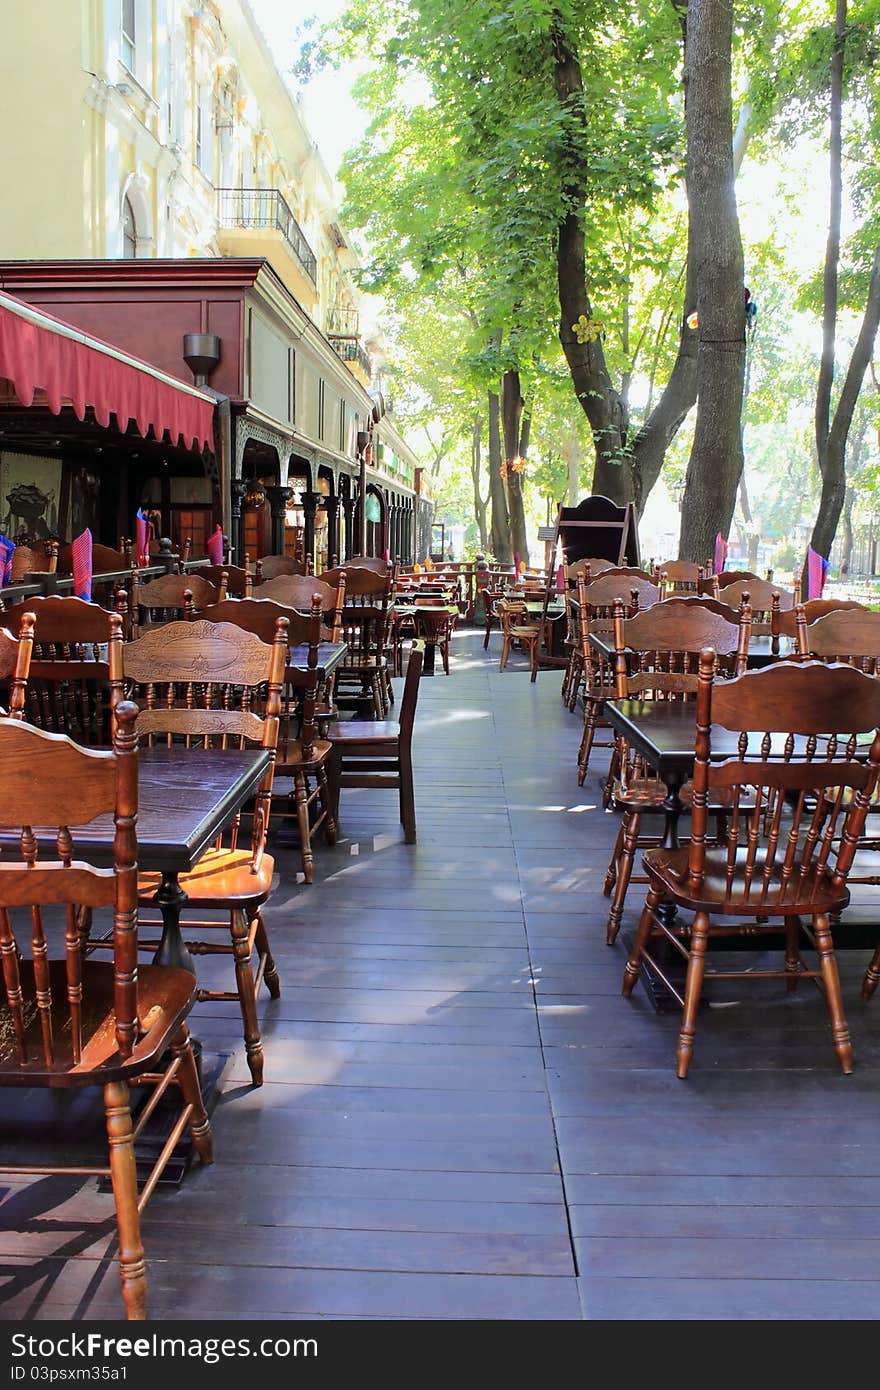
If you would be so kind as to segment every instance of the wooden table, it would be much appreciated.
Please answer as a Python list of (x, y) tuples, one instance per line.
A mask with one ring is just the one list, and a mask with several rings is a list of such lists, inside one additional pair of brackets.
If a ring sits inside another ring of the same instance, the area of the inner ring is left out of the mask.
[[(348, 647), (346, 643), (320, 642), (318, 649), (318, 661), (317, 670), (319, 683), (324, 683), (342, 661), (347, 653)], [(307, 680), (309, 647), (307, 643), (291, 646), (289, 653), (289, 661), (285, 674), (286, 681), (293, 685), (303, 685)]]
[(391, 620), (396, 624), (402, 619), (412, 619), (416, 627), (416, 636), (425, 638), (425, 654), (422, 672), (423, 676), (433, 676), (435, 672), (436, 645), (431, 631), (419, 633), (416, 621), (419, 614), (445, 614), (451, 617), (458, 617), (458, 605), (454, 603), (441, 603), (433, 604), (421, 603), (417, 605), (394, 604)]
[[(180, 915), (188, 897), (179, 884), (179, 875), (192, 870), (219, 834), (256, 789), (270, 761), (270, 751), (259, 748), (249, 750), (187, 749), (178, 747), (152, 747), (139, 752), (139, 802), (137, 828), (139, 871), (158, 871), (163, 877), (155, 898), (163, 920), (163, 935), (152, 963), (183, 967), (195, 974), (195, 964), (180, 935)], [(71, 827), (75, 856), (100, 866), (113, 865), (114, 818), (108, 813), (81, 827)], [(57, 858), (54, 831), (35, 830), (40, 852)], [(18, 851), (18, 835), (6, 831), (0, 838), (0, 847)]]
[[(786, 659), (795, 653), (796, 647), (794, 639), (783, 636), (776, 639), (778, 650), (774, 652), (772, 636), (756, 636), (750, 640), (748, 654), (748, 669), (760, 669), (780, 660)], [(613, 637), (608, 633), (598, 634), (591, 631), (589, 635), (590, 644), (599, 655), (613, 667), (615, 652)]]
[(547, 606), (545, 614), (544, 599), (527, 599), (524, 604), (529, 617), (541, 620), (544, 616), (552, 624), (547, 652), (543, 657), (539, 654), (538, 665), (567, 665), (567, 654), (564, 647), (566, 628), (559, 620), (565, 617), (566, 611), (565, 603), (553, 599)]

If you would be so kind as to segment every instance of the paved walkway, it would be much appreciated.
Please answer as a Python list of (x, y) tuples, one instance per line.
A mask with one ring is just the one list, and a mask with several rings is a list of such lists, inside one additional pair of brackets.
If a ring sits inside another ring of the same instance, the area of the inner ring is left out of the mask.
[[(581, 718), (562, 709), (556, 672), (530, 684), (519, 657), (503, 675), (472, 632), (457, 635), (452, 676), (422, 681), (416, 739), (418, 847), (404, 846), (391, 793), (344, 793), (342, 843), (319, 851), (315, 885), (296, 884), (292, 850), (270, 908), (270, 930), (284, 990), (277, 1004), (262, 996), (267, 1085), (249, 1089), (235, 1005), (202, 1005), (191, 1020), (207, 1051), (231, 1054), (214, 1120), (217, 1163), (189, 1175), (179, 1192), (158, 1192), (144, 1221), (151, 1315), (167, 1318), (832, 1318), (876, 1316), (880, 1294), (880, 997), (868, 1008), (857, 997), (865, 952), (846, 952), (842, 971), (858, 1067), (849, 1079), (839, 1073), (820, 997), (807, 986), (791, 997), (764, 985), (700, 1016), (695, 1062), (686, 1084), (673, 1075), (676, 1015), (655, 1013), (642, 990), (628, 1003), (619, 996), (625, 948), (606, 948), (601, 885), (616, 822), (597, 807), (601, 752), (582, 791), (573, 772)], [(0, 1264), (11, 1294), (0, 1315), (80, 1318), (120, 1314), (117, 1273), (109, 1257), (113, 1207), (91, 1182), (14, 1184), (0, 1210)], [(632, 890), (628, 922), (639, 909), (639, 889)]]

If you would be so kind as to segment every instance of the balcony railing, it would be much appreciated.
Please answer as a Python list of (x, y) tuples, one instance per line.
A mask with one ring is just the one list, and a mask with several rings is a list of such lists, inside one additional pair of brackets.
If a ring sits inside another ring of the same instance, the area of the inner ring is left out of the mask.
[(283, 195), (276, 189), (222, 188), (218, 191), (218, 219), (220, 227), (254, 230), (270, 229), (280, 231), (290, 249), (313, 284), (317, 285), (317, 260)]
[(359, 313), (357, 309), (336, 307), (327, 310), (326, 323), (326, 331), (329, 336), (338, 336), (358, 339), (360, 334), (359, 319)]
[(372, 375), (372, 366), (369, 356), (357, 338), (353, 337), (328, 333), (329, 342), (341, 359), (346, 362), (358, 363), (369, 379)]

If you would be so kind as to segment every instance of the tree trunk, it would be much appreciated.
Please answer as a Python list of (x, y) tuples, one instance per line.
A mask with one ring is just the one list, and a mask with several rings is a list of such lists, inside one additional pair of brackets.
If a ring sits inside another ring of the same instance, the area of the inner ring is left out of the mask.
[(855, 496), (852, 490), (848, 488), (846, 494), (842, 517), (842, 538), (840, 552), (840, 576), (848, 576), (850, 572), (852, 563), (853, 539), (852, 515)]
[(741, 421), (745, 357), (745, 325), (743, 291), (743, 257), (734, 186), (731, 79), (732, 8), (728, 0), (692, 0), (687, 13), (686, 68), (687, 185), (699, 315), (697, 367), (697, 421), (684, 492), (679, 556), (702, 564), (711, 558), (716, 534), (728, 535), (743, 463)]
[(509, 512), (511, 544), (514, 556), (528, 563), (528, 546), (522, 489), (522, 474), (513, 465), (520, 460), (520, 428), (523, 417), (523, 402), (519, 372), (508, 369), (503, 375), (501, 385), (501, 414)]
[(506, 487), (500, 472), (502, 461), (502, 450), (500, 424), (500, 405), (498, 393), (489, 391), (488, 395), (489, 471), (491, 510), (490, 550), (499, 564), (511, 564), (513, 559)]
[(488, 498), (484, 499), (481, 494), (482, 446), (483, 421), (480, 414), (474, 413), (472, 425), (471, 448), (471, 472), (473, 487), (474, 513), (478, 530), (480, 550), (484, 552), (489, 548), (489, 541), (486, 515)]
[(847, 440), (853, 416), (880, 324), (880, 247), (875, 251), (867, 299), (862, 321), (825, 444), (825, 465), (822, 474), (822, 489), (819, 510), (810, 542), (813, 549), (826, 558), (830, 555), (846, 493), (845, 461)]
[(595, 449), (595, 466), (592, 490), (620, 504), (634, 500), (631, 466), (625, 451), (626, 420), (620, 396), (614, 388), (606, 364), (601, 338), (580, 342), (573, 326), (581, 318), (589, 321), (593, 315), (586, 284), (586, 263), (583, 217), (588, 191), (588, 171), (583, 152), (586, 147), (586, 100), (578, 56), (566, 38), (561, 14), (554, 10), (552, 25), (555, 90), (567, 118), (564, 135), (568, 171), (562, 195), (566, 212), (560, 224), (557, 245), (557, 275), (560, 311), (560, 340), (578, 400), (590, 423)]
[(834, 44), (830, 67), (829, 134), (829, 219), (823, 280), (822, 344), (816, 394), (814, 423), (818, 466), (822, 482), (820, 505), (810, 544), (821, 555), (828, 558), (845, 498), (845, 450), (829, 448), (831, 424), (831, 399), (835, 366), (842, 200), (842, 119), (844, 59), (848, 0), (836, 0)]

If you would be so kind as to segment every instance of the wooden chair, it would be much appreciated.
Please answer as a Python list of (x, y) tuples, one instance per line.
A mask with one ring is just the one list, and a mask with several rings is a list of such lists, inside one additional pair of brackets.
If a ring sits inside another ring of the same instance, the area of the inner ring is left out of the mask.
[[(167, 574), (141, 585), (137, 575), (133, 577), (131, 601), (132, 611), (132, 635), (137, 638), (143, 628), (182, 619), (188, 606), (194, 606), (197, 611), (226, 597), (222, 584), (219, 588), (197, 574)], [(146, 616), (145, 620), (140, 619), (142, 611)]]
[[(660, 592), (657, 586), (639, 576), (629, 588), (629, 579), (618, 572), (607, 571), (588, 584), (584, 574), (579, 575), (577, 583), (577, 598), (583, 672), (584, 727), (578, 754), (578, 786), (584, 785), (593, 746), (605, 746), (616, 750), (616, 743), (598, 742), (595, 737), (597, 728), (604, 727), (603, 710), (605, 700), (614, 698), (614, 676), (612, 664), (603, 660), (595, 651), (590, 642), (590, 633), (611, 638), (613, 631), (614, 602), (620, 597), (626, 605), (625, 616), (632, 616), (637, 610), (650, 608), (659, 601)], [(616, 763), (613, 754), (602, 803), (607, 806)]]
[(348, 650), (345, 660), (337, 669), (334, 689), (338, 703), (340, 698), (357, 701), (370, 698), (376, 720), (384, 718), (393, 699), (389, 665), (386, 655), (390, 633), (390, 603), (395, 577), (393, 570), (383, 573), (366, 566), (347, 566), (325, 571), (322, 577), (323, 582), (338, 588), (344, 576), (345, 582), (345, 605), (341, 618), (340, 639), (347, 644)]
[[(0, 1086), (61, 1089), (102, 1086), (109, 1144), (109, 1167), (84, 1170), (111, 1178), (118, 1227), (122, 1293), (128, 1319), (141, 1320), (146, 1317), (146, 1278), (139, 1216), (182, 1132), (187, 1128), (202, 1162), (212, 1161), (212, 1139), (185, 1020), (194, 1000), (195, 980), (188, 970), (137, 964), (137, 787), (136, 706), (125, 701), (118, 706), (114, 750), (83, 750), (63, 736), (49, 734), (12, 719), (0, 719), (0, 747), (4, 792), (0, 805), (0, 822), (5, 830), (22, 828), (18, 861), (4, 854), (0, 878), (0, 933), (5, 991), (0, 1008)], [(153, 1110), (153, 1100), (133, 1127), (129, 1088), (151, 1084), (156, 1101), (173, 1085), (181, 1091), (180, 1113), (139, 1197), (134, 1143)], [(115, 820), (114, 867), (100, 870), (75, 857), (69, 827), (87, 823), (103, 813)], [(84, 904), (113, 914), (112, 964), (82, 958), (77, 909)], [(44, 908), (62, 905), (66, 919), (62, 942), (44, 919)], [(58, 827), (47, 853), (41, 856), (31, 826)], [(16, 908), (29, 920), (29, 960), (15, 933)], [(65, 1172), (64, 1167), (15, 1168), (3, 1163), (5, 1172)]]
[(485, 623), (485, 630), (483, 644), (484, 651), (488, 649), (493, 622), (500, 628), (500, 618), (497, 605), (504, 598), (505, 590), (499, 586), (486, 586), (479, 590), (483, 600)]
[[(287, 656), (287, 626), (279, 620), (271, 647), (250, 633), (228, 623), (214, 624), (198, 618), (192, 621), (171, 623), (150, 631), (125, 647), (125, 689), (140, 705), (137, 733), (143, 743), (181, 743), (187, 748), (260, 746), (271, 751), (270, 765), (256, 793), (250, 845), (240, 847), (238, 816), (225, 840), (206, 853), (191, 872), (180, 875), (179, 884), (187, 896), (184, 929), (229, 930), (231, 944), (199, 941), (188, 943), (192, 953), (233, 955), (237, 988), (233, 991), (197, 990), (198, 1000), (238, 1000), (242, 1015), (247, 1059), (254, 1085), (262, 1085), (263, 1055), (255, 998), (263, 979), (273, 999), (280, 994), (280, 981), (272, 958), (262, 910), (271, 890), (274, 862), (265, 852), (281, 712), (280, 694)], [(153, 906), (161, 881), (160, 873), (139, 875), (138, 892), (141, 904)], [(189, 918), (189, 910), (226, 912), (227, 923)], [(259, 955), (256, 977), (250, 961), (255, 944)]]
[[(714, 649), (716, 675), (741, 674), (747, 666), (750, 622), (750, 611), (745, 607), (739, 622), (711, 612), (697, 600), (671, 598), (649, 610), (625, 619), (623, 604), (618, 600), (613, 611), (615, 699), (690, 701), (696, 700), (700, 655), (706, 648)], [(622, 738), (618, 738), (616, 763), (619, 770), (611, 791), (611, 806), (623, 815), (605, 881), (605, 892), (612, 897), (607, 924), (607, 943), (612, 946), (618, 933), (637, 850), (659, 843), (658, 838), (642, 836), (642, 818), (646, 815), (663, 816), (668, 792), (666, 784), (657, 778)], [(730, 797), (715, 797), (708, 810), (722, 821), (731, 812)], [(691, 798), (691, 784), (681, 788), (680, 797), (687, 804)]]
[[(677, 1054), (677, 1075), (686, 1077), (691, 1060), (709, 941), (718, 936), (743, 935), (752, 939), (783, 921), (786, 941), (784, 970), (717, 971), (721, 977), (786, 979), (791, 990), (803, 976), (821, 982), (830, 1014), (834, 1042), (843, 1072), (852, 1070), (852, 1054), (829, 923), (850, 901), (846, 883), (880, 770), (880, 682), (855, 669), (811, 662), (783, 662), (716, 683), (714, 652), (701, 656), (697, 700), (695, 763), (691, 842), (685, 849), (650, 849), (643, 857), (651, 884), (623, 981), (624, 994), (630, 995), (643, 965), (665, 975), (648, 950), (652, 933), (660, 935), (688, 960)], [(707, 846), (708, 804), (719, 793), (730, 796), (733, 808), (724, 846)], [(720, 729), (737, 734), (736, 753), (720, 761), (712, 752)], [(670, 923), (664, 908), (671, 906), (694, 913), (687, 950), (678, 918)], [(818, 969), (808, 969), (801, 956), (802, 933), (818, 952)], [(866, 763), (860, 760), (859, 735), (873, 735)], [(752, 798), (748, 812), (739, 811), (739, 795), (747, 787)]]
[[(326, 766), (331, 746), (317, 725), (322, 721), (325, 729), (334, 711), (318, 703), (318, 645), (324, 638), (320, 597), (316, 595), (317, 600), (308, 614), (284, 607), (270, 600), (229, 600), (210, 607), (193, 617), (211, 623), (230, 623), (259, 637), (263, 642), (274, 641), (274, 634), (283, 623), (288, 647), (308, 645), (308, 674), (304, 685), (294, 685), (285, 677), (282, 695), (275, 775), (294, 778), (294, 812), (279, 812), (277, 790), (272, 802), (272, 814), (277, 818), (296, 816), (299, 827), (303, 872), (306, 883), (313, 882), (312, 836), (323, 825), (328, 844), (335, 843), (336, 829), (333, 817), (329, 813), (332, 801), (328, 788)], [(318, 800), (321, 809), (312, 817)], [(299, 734), (293, 733), (298, 721)]]
[(682, 560), (672, 560), (658, 563), (655, 570), (657, 579), (661, 587), (664, 596), (686, 594), (699, 594), (706, 574), (704, 566)]
[(527, 611), (525, 599), (516, 598), (509, 593), (497, 602), (502, 636), (502, 645), (499, 666), (499, 671), (505, 671), (512, 644), (516, 642), (528, 650), (530, 669), (530, 682), (535, 683), (537, 676), (537, 651), (544, 632), (545, 625), (540, 618), (533, 618)]
[(750, 605), (752, 616), (752, 636), (772, 636), (774, 655), (779, 653), (779, 616), (773, 617), (795, 607), (795, 595), (765, 580), (738, 580), (716, 590), (715, 598), (723, 597), (723, 601), (734, 608), (744, 601)]
[(313, 595), (320, 594), (326, 640), (339, 641), (346, 590), (346, 571), (339, 571), (338, 582), (334, 584), (312, 576), (282, 575), (262, 583), (255, 592), (254, 597), (260, 601), (269, 600), (301, 612), (311, 613)]
[(392, 567), (391, 563), (379, 557), (369, 556), (352, 556), (344, 562), (344, 568), (364, 568), (382, 575), (388, 574)]
[[(449, 650), (451, 637), (456, 625), (457, 611), (431, 609), (428, 605), (435, 601), (416, 599), (414, 621), (416, 639), (422, 639), (425, 645), (433, 644), (440, 653), (445, 675), (450, 675), (449, 658)], [(395, 674), (398, 674), (397, 659), (395, 657)]]
[[(828, 660), (849, 660), (860, 655), (869, 656), (876, 641), (874, 634), (876, 625), (872, 620), (879, 616), (863, 605), (853, 601), (817, 599), (798, 604), (792, 609), (779, 612), (776, 616), (776, 634), (795, 639), (798, 655), (813, 655)], [(825, 617), (839, 614), (864, 614), (867, 619), (866, 624), (860, 624), (856, 618), (846, 618), (842, 624), (835, 622), (824, 626)], [(813, 639), (817, 639), (819, 649), (812, 651)], [(860, 653), (859, 648), (864, 639), (866, 643), (864, 653)], [(840, 656), (833, 655), (833, 650), (839, 644)], [(820, 622), (824, 623), (820, 628), (815, 626)]]
[(424, 654), (424, 642), (416, 639), (410, 650), (398, 723), (352, 721), (335, 723), (330, 726), (329, 735), (333, 749), (332, 774), (331, 778), (337, 820), (340, 787), (386, 787), (398, 790), (401, 822), (406, 843), (415, 843), (417, 838), (411, 746)]
[[(29, 615), (32, 626), (33, 653), (27, 696), (27, 712), (30, 722), (48, 732), (65, 733), (79, 744), (109, 747), (112, 741), (111, 712), (122, 696), (122, 651), (127, 613), (112, 613), (74, 596), (37, 596), (8, 610), (2, 617), (16, 628)], [(125, 608), (123, 592), (120, 601)]]
[[(11, 572), (11, 583), (23, 581), (30, 573), (58, 573), (59, 557), (59, 544), (56, 540), (35, 541), (31, 546), (16, 545), (12, 555)], [(69, 569), (60, 572), (70, 573)]]
[(749, 571), (723, 571), (717, 574), (707, 575), (703, 582), (703, 586), (708, 593), (713, 594), (719, 589), (723, 589), (731, 584), (746, 580), (766, 582), (765, 578)]
[(254, 576), (248, 566), (240, 567), (232, 565), (213, 566), (209, 565), (200, 567), (191, 573), (190, 577), (197, 576), (213, 585), (218, 595), (222, 592), (224, 597), (251, 597), (254, 586)]
[(274, 579), (281, 576), (299, 576), (304, 577), (308, 574), (307, 566), (304, 562), (289, 556), (265, 556), (256, 562), (256, 576), (257, 584)]
[(25, 612), (20, 619), (18, 638), (5, 627), (0, 627), (0, 688), (6, 708), (0, 710), (0, 715), (6, 714), (9, 718), (23, 719), (27, 698), (29, 674), (32, 659), (34, 619), (33, 612)]

